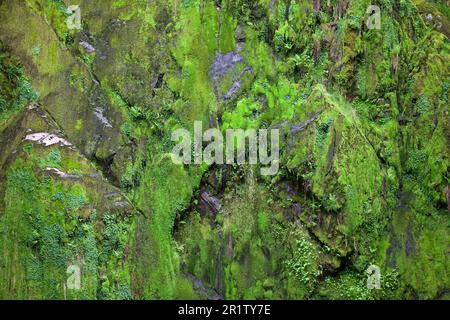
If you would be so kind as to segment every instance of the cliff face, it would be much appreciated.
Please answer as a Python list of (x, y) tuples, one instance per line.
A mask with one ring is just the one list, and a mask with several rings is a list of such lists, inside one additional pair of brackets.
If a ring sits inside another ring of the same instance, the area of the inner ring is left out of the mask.
[[(0, 298), (175, 299), (179, 298), (274, 299), (342, 298), (357, 299), (419, 299), (448, 298), (450, 289), (449, 240), (450, 223), (449, 150), (450, 124), (448, 111), (449, 69), (449, 8), (445, 1), (293, 1), (289, 0), (229, 1), (186, 0), (124, 1), (0, 0)], [(280, 169), (275, 176), (260, 175), (260, 165), (176, 165), (170, 159), (172, 132), (179, 127), (193, 130), (194, 121), (201, 121), (204, 128), (235, 129), (280, 128)], [(381, 289), (368, 289), (366, 269), (373, 264), (381, 269)], [(71, 265), (81, 268), (81, 290), (67, 288), (67, 270)], [(78, 3), (81, 14), (81, 29), (69, 28), (67, 6)], [(380, 28), (368, 29), (369, 5), (380, 7)]]

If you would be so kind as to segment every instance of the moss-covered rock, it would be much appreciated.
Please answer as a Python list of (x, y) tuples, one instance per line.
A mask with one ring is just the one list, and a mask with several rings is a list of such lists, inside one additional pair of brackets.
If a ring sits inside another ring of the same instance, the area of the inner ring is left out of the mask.
[[(69, 1), (5, 0), (0, 3), (0, 246), (5, 258), (0, 261), (0, 297), (16, 298), (255, 299), (413, 299), (447, 298), (449, 287), (448, 241), (450, 200), (448, 95), (449, 83), (448, 4), (441, 1), (293, 1), (131, 0), (79, 1), (82, 30), (68, 28), (67, 22)], [(175, 165), (170, 159), (172, 130), (183, 127), (192, 132), (194, 120), (203, 122), (203, 128), (234, 129), (280, 129), (280, 170), (275, 176), (260, 176), (258, 165)], [(64, 290), (67, 265), (82, 264), (82, 291)], [(381, 268), (381, 289), (371, 291), (366, 284), (368, 266)], [(366, 23), (371, 3), (381, 7), (380, 29), (369, 29)]]

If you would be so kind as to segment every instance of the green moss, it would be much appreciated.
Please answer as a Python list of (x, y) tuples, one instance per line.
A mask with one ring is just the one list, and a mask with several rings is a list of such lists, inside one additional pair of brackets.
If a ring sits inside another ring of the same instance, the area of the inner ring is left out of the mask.
[[(149, 213), (149, 217), (139, 222), (134, 247), (135, 253), (135, 268), (134, 273), (139, 277), (139, 292), (146, 298), (173, 298), (176, 292), (176, 275), (179, 268), (173, 248), (173, 240), (171, 234), (177, 213), (185, 209), (188, 205), (195, 187), (199, 184), (201, 175), (200, 168), (191, 172), (185, 171), (182, 166), (174, 165), (167, 159), (159, 159), (159, 161), (148, 167), (143, 174), (142, 182), (135, 197), (135, 201), (138, 206)], [(140, 244), (138, 238), (144, 236), (148, 238), (148, 243)], [(178, 181), (186, 181), (184, 185), (179, 185)], [(143, 252), (140, 246), (144, 246), (147, 250)], [(178, 185), (177, 189), (173, 188)]]
[(327, 278), (319, 289), (318, 294), (319, 297), (326, 297), (330, 299), (340, 300), (345, 299), (360, 300), (364, 300), (375, 299), (372, 293), (366, 286), (366, 277), (363, 273), (345, 272), (336, 278)]
[(182, 98), (187, 102), (187, 106), (181, 110), (179, 116), (190, 125), (195, 120), (206, 120), (209, 110), (214, 110), (215, 99), (208, 76), (208, 71), (217, 49), (216, 32), (218, 28), (216, 10), (213, 2), (209, 2), (200, 10), (194, 6), (180, 8), (179, 19), (176, 29), (179, 33), (176, 45), (171, 49), (182, 72), (179, 93)]
[[(230, 299), (330, 298), (335, 299), (429, 299), (444, 296), (448, 286), (448, 187), (449, 183), (448, 124), (448, 9), (441, 3), (407, 0), (382, 2), (381, 30), (369, 30), (365, 25), (370, 0), (343, 2), (269, 1), (172, 1), (116, 0), (82, 3), (83, 33), (67, 29), (66, 1), (28, 1), (23, 5), (7, 0), (0, 5), (0, 38), (4, 44), (0, 49), (0, 144), (4, 149), (0, 174), (0, 249), (4, 258), (0, 263), (0, 298), (202, 299), (206, 289)], [(221, 130), (279, 127), (281, 131), (280, 171), (275, 177), (260, 177), (253, 167), (177, 166), (170, 163), (171, 131), (182, 126), (191, 129), (195, 119)], [(27, 129), (42, 133), (44, 129), (60, 131), (131, 199), (139, 213), (127, 218), (119, 207), (130, 204), (100, 175), (89, 160), (74, 150), (21, 142)], [(214, 60), (231, 51), (243, 59), (218, 82), (211, 78), (210, 69)], [(63, 290), (68, 264), (82, 264), (82, 290)], [(218, 198), (222, 207), (214, 217), (199, 211), (198, 194), (207, 191)], [(382, 268), (382, 290), (367, 290), (365, 270), (370, 263)], [(31, 116), (24, 106), (38, 104), (45, 117)], [(230, 99), (222, 99), (239, 76), (240, 88)], [(79, 43), (87, 37), (96, 51), (88, 54)], [(99, 124), (98, 106), (111, 125)], [(197, 288), (191, 277), (200, 278), (205, 288)], [(16, 27), (27, 20), (27, 29)]]
[(318, 264), (319, 260), (318, 251), (311, 242), (307, 235), (299, 232), (295, 234), (295, 238), (292, 250), (292, 257), (284, 261), (286, 270), (290, 277), (287, 287), (295, 296), (305, 297), (315, 287), (318, 278), (322, 272)]

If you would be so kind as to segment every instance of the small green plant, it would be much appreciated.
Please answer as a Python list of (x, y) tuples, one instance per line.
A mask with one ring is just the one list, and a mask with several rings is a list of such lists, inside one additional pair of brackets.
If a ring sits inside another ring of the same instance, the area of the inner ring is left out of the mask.
[(427, 96), (423, 95), (419, 97), (415, 105), (415, 110), (421, 114), (425, 113), (428, 109), (429, 108), (429, 104)]
[(293, 247), (292, 257), (284, 262), (287, 269), (289, 276), (293, 277), (303, 285), (309, 288), (312, 288), (321, 274), (321, 270), (318, 264), (318, 257), (317, 250), (304, 233), (298, 233), (298, 234)]

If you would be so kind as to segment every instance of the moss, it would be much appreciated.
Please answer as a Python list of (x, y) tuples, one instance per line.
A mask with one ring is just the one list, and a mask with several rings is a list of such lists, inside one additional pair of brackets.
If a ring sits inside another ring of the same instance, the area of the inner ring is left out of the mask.
[(284, 261), (285, 267), (290, 277), (287, 286), (288, 291), (295, 297), (307, 297), (308, 295), (314, 288), (317, 283), (318, 278), (322, 272), (319, 265), (318, 249), (314, 247), (307, 235), (300, 232), (295, 234), (295, 241), (292, 248), (292, 257)]
[(226, 14), (222, 14), (219, 18), (219, 24), (220, 28), (219, 33), (219, 47), (221, 52), (224, 53), (232, 51), (235, 51), (236, 44), (235, 43), (235, 35), (234, 35), (237, 24), (237, 21), (231, 16)]
[[(5, 184), (4, 202), (5, 206), (0, 219), (1, 238), (0, 247), (6, 259), (1, 275), (1, 287), (0, 294), (2, 298), (67, 299), (91, 299), (104, 298), (100, 295), (99, 270), (108, 265), (102, 276), (114, 279), (110, 290), (124, 292), (122, 286), (130, 284), (126, 263), (123, 259), (129, 237), (128, 230), (130, 222), (123, 218), (114, 218), (114, 223), (124, 230), (120, 236), (120, 240), (109, 241), (112, 222), (107, 221), (106, 228), (100, 224), (108, 206), (108, 200), (104, 199), (105, 194), (115, 190), (105, 182), (88, 161), (73, 149), (52, 146), (48, 148), (24, 142), (20, 139), (16, 143), (16, 137), (11, 136), (11, 143), (19, 150), (7, 165)], [(23, 110), (22, 122), (15, 128), (15, 133), (22, 139), (22, 130), (36, 126), (39, 131), (39, 119), (50, 126), (48, 118), (41, 110)], [(66, 287), (67, 269), (71, 264), (81, 267), (81, 289), (77, 291)], [(20, 281), (13, 283), (10, 271), (18, 274)], [(52, 172), (57, 169), (61, 175), (72, 175), (68, 179)], [(7, 245), (12, 241), (18, 244), (14, 247)], [(120, 196), (112, 201), (123, 201)], [(116, 297), (112, 293), (108, 298)], [(115, 208), (111, 203), (109, 209)]]
[[(115, 281), (130, 281), (127, 277), (119, 279), (115, 276), (121, 268), (116, 261), (122, 257), (128, 237), (126, 230), (120, 237), (121, 244), (116, 243), (117, 240), (111, 239), (111, 223), (106, 223), (103, 240), (98, 241), (94, 231), (96, 219), (95, 214), (82, 221), (78, 215), (89, 202), (81, 185), (66, 186), (56, 182), (47, 176), (37, 177), (23, 161), (18, 160), (8, 171), (6, 194), (5, 198), (6, 210), (0, 222), (2, 232), (1, 247), (6, 258), (2, 275), (2, 284), (1, 297), (6, 298), (25, 298), (25, 291), (28, 298), (62, 299), (67, 298), (72, 299), (81, 298), (85, 299), (106, 298), (97, 295), (97, 272), (105, 265), (112, 266), (104, 272)], [(78, 291), (65, 290), (66, 270), (69, 264), (78, 264), (82, 269), (82, 289)], [(16, 271), (18, 281), (13, 283), (7, 278)], [(7, 244), (11, 241), (17, 242), (18, 246), (11, 249)], [(27, 195), (25, 200), (18, 193)]]
[[(446, 243), (448, 242), (448, 230), (449, 226), (445, 218), (445, 214), (441, 212), (435, 212), (428, 203), (426, 199), (416, 187), (414, 187), (415, 191), (411, 190), (409, 194), (404, 195), (405, 206), (393, 216), (393, 232), (391, 236), (390, 246), (387, 251), (387, 258), (390, 263), (395, 265), (398, 270), (400, 277), (399, 292), (402, 296), (417, 297), (423, 299), (429, 299), (436, 296), (442, 289), (448, 286), (448, 258), (445, 252)], [(431, 217), (424, 218), (426, 214), (431, 214)], [(408, 183), (408, 188), (413, 186)], [(430, 266), (429, 261), (434, 261)], [(406, 214), (409, 210), (410, 214)]]
[[(143, 175), (142, 181), (135, 199), (137, 205), (147, 212), (151, 213), (148, 219), (141, 221), (136, 234), (135, 253), (135, 274), (139, 276), (139, 292), (146, 298), (169, 298), (174, 297), (176, 290), (176, 273), (179, 268), (174, 256), (173, 241), (171, 234), (174, 224), (176, 214), (187, 207), (194, 189), (200, 183), (198, 172), (186, 172), (182, 166), (175, 165), (165, 159), (160, 160), (153, 165), (148, 166)], [(151, 245), (148, 251), (141, 253), (139, 239), (141, 231), (149, 240), (145, 246)], [(179, 186), (175, 191), (173, 187), (181, 180), (190, 182)]]
[(318, 294), (319, 297), (326, 297), (331, 299), (340, 300), (345, 299), (360, 300), (364, 300), (375, 299), (372, 293), (366, 286), (366, 277), (362, 274), (351, 272), (344, 272), (336, 278), (327, 278), (319, 289)]
[[(76, 210), (80, 207), (75, 203), (78, 196), (76, 190), (68, 191), (67, 197), (63, 203), (53, 202), (52, 194), (57, 190), (61, 190), (56, 194), (62, 194), (63, 189), (59, 185), (54, 185), (50, 179), (39, 179), (34, 175), (33, 171), (22, 162), (18, 161), (10, 170), (7, 178), (6, 203), (6, 209), (5, 214), (2, 218), (2, 247), (5, 257), (12, 257), (6, 261), (2, 282), (4, 286), (2, 292), (2, 297), (19, 298), (24, 297), (21, 292), (25, 292), (30, 288), (34, 293), (34, 298), (63, 298), (63, 287), (67, 265), (77, 252), (70, 247), (69, 233), (73, 233), (72, 223), (74, 218), (70, 213), (65, 217), (58, 211), (62, 209)], [(21, 269), (32, 275), (29, 282), (25, 276), (18, 286), (5, 279), (13, 268)], [(10, 241), (17, 241), (21, 243), (21, 247), (10, 250), (6, 244)], [(86, 294), (92, 298), (95, 292), (89, 290), (93, 283), (86, 282), (84, 287)], [(27, 193), (27, 199), (17, 200), (18, 191)], [(22, 221), (16, 227), (12, 223), (18, 219)], [(73, 238), (72, 246), (77, 242)], [(53, 285), (57, 280), (59, 285)], [(32, 205), (39, 202), (39, 206)], [(83, 254), (80, 250), (78, 254)]]
[(9, 119), (16, 113), (27, 105), (27, 104), (36, 102), (40, 94), (33, 89), (29, 80), (24, 73), (23, 67), (17, 59), (5, 50), (2, 43), (0, 41), (0, 80), (1, 84), (0, 97), (0, 128), (3, 128), (7, 121)]

